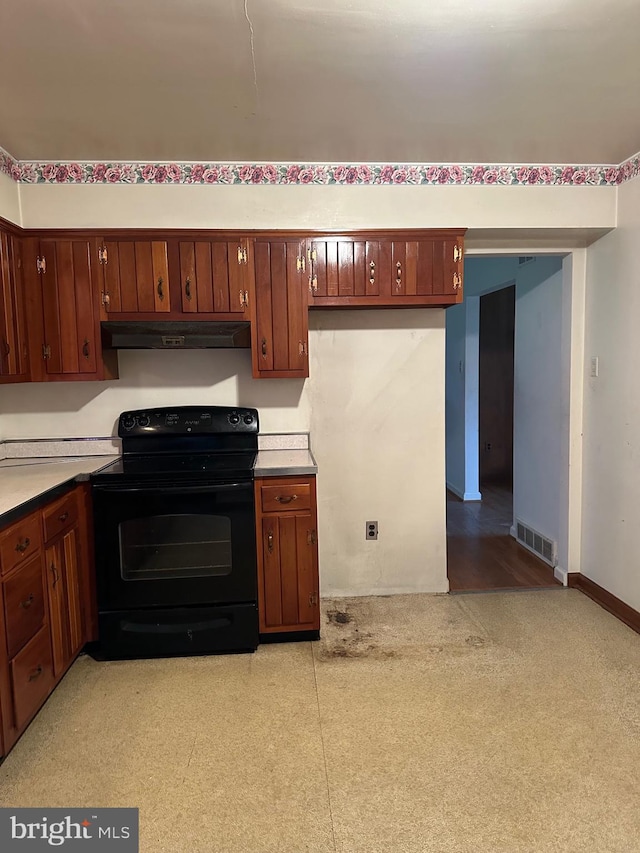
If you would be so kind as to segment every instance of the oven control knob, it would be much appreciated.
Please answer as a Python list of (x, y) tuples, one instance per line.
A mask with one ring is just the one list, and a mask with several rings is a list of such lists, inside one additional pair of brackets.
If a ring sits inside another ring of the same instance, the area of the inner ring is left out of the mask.
[(150, 425), (150, 417), (146, 415), (143, 415), (139, 417), (138, 421), (138, 425), (141, 427), (146, 427)]
[(246, 414), (243, 419), (244, 423), (247, 425), (251, 425), (253, 422), (253, 416), (250, 414)]
[(128, 431), (132, 429), (136, 426), (136, 418), (133, 416), (128, 416), (123, 419), (122, 424), (123, 428)]
[(239, 424), (240, 420), (240, 416), (236, 413), (230, 414), (228, 420), (231, 425), (235, 425)]

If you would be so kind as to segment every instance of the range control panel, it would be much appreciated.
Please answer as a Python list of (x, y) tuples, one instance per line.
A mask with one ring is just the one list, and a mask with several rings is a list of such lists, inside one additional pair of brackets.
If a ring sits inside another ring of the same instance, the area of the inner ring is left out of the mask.
[(258, 413), (256, 409), (235, 407), (189, 407), (157, 408), (124, 412), (119, 416), (118, 435), (122, 438), (134, 436), (138, 437), (151, 436), (232, 434), (236, 433), (255, 434), (259, 428)]

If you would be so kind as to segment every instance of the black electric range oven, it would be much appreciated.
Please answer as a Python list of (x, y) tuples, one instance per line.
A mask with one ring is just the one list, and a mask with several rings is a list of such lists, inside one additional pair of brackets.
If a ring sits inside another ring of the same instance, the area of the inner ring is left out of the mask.
[(96, 657), (108, 659), (252, 651), (258, 646), (257, 577), (253, 475), (259, 424), (256, 409), (217, 407), (177, 407), (126, 412), (120, 416), (118, 431), (124, 452), (120, 460), (92, 476), (99, 629)]

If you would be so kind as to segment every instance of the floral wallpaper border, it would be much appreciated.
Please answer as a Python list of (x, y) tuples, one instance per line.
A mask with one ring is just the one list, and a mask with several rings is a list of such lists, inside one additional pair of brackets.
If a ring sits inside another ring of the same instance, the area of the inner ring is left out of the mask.
[(619, 165), (494, 165), (472, 164), (286, 164), (158, 163), (44, 162), (18, 161), (0, 148), (0, 170), (20, 183), (76, 184), (160, 184), (225, 185), (423, 185), (607, 186), (619, 184), (640, 175), (640, 153)]

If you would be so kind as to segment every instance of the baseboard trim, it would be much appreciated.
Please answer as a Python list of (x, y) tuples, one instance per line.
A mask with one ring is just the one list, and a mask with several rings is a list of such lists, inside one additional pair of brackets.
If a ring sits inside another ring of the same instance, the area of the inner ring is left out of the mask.
[(631, 607), (596, 583), (580, 573), (568, 573), (568, 586), (577, 589), (582, 592), (633, 630), (640, 634), (640, 612)]
[(451, 484), (452, 483), (446, 482), (446, 488), (455, 495), (462, 501), (482, 501), (482, 496), (481, 492), (464, 492)]
[(554, 578), (565, 587), (569, 586), (568, 585), (568, 572), (564, 569), (559, 566), (554, 566)]

